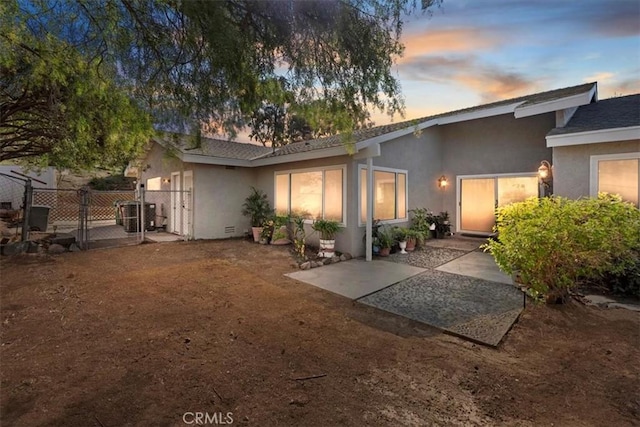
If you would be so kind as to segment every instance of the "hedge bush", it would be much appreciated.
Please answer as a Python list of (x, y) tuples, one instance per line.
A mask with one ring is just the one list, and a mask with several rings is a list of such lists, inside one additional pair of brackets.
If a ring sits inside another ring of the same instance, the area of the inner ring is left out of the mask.
[(485, 247), (494, 257), (500, 268), (508, 274), (517, 274), (521, 282), (528, 287), (533, 296), (546, 296), (548, 302), (563, 301), (571, 288), (583, 282), (594, 281), (616, 280), (617, 291), (634, 291), (632, 281), (638, 278), (640, 245), (640, 212), (634, 205), (624, 202), (617, 195), (601, 194), (596, 198), (573, 200), (559, 197), (535, 198), (498, 208), (496, 228), (498, 239), (489, 242)]

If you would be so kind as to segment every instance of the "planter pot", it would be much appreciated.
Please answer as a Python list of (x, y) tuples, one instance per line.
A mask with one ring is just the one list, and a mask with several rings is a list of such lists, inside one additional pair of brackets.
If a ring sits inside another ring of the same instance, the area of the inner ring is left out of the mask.
[(401, 249), (400, 253), (403, 254), (407, 254), (406, 250), (405, 250), (407, 246), (407, 242), (406, 241), (403, 241), (399, 242), (399, 248)]
[(390, 255), (391, 248), (380, 248), (378, 255), (382, 257), (386, 257)]
[(335, 240), (329, 240), (321, 239), (319, 240), (320, 244), (320, 250), (318, 254), (319, 257), (330, 258), (334, 256), (335, 254)]
[(436, 239), (444, 239), (445, 235), (445, 233), (444, 232), (436, 231), (435, 234)]
[(263, 230), (263, 227), (252, 227), (252, 231), (254, 240), (254, 242), (259, 242), (260, 240), (260, 236)]
[(416, 246), (416, 240), (414, 239), (407, 239), (406, 244), (406, 251), (411, 252), (415, 250)]

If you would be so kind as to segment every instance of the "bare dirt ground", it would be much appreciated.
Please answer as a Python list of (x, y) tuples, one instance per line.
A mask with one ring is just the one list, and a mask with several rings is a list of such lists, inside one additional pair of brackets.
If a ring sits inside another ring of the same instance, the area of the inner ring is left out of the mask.
[[(626, 310), (603, 310), (574, 303), (564, 307), (529, 306), (498, 349), (484, 348), (401, 318), (375, 310), (282, 276), (293, 269), (287, 247), (267, 247), (240, 240), (157, 244), (65, 254), (56, 257), (30, 256), (1, 261), (1, 426), (116, 426), (129, 425), (180, 426), (195, 419), (186, 412), (231, 413), (233, 424), (262, 426), (403, 425), (623, 426), (640, 424), (640, 315)], [(304, 381), (298, 378), (325, 375)]]

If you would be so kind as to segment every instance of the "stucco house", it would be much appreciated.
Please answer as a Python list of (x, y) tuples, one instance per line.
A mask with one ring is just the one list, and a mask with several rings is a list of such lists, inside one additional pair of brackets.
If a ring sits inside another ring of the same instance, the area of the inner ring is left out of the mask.
[(492, 232), (495, 206), (541, 195), (537, 172), (542, 161), (552, 163), (555, 193), (569, 197), (587, 196), (601, 190), (617, 191), (624, 186), (623, 196), (638, 204), (638, 159), (640, 155), (640, 99), (638, 95), (598, 101), (596, 83), (589, 83), (355, 132), (351, 155), (338, 136), (296, 143), (274, 150), (256, 145), (208, 139), (198, 149), (189, 149), (186, 140), (175, 150), (159, 139), (152, 144), (137, 174), (140, 182), (157, 189), (191, 190), (193, 210), (186, 212), (174, 206), (167, 210), (174, 213), (169, 229), (198, 239), (223, 238), (245, 235), (251, 224), (239, 213), (252, 185), (264, 191), (278, 212), (306, 210), (316, 217), (333, 218), (346, 227), (336, 238), (336, 248), (359, 256), (366, 253), (363, 237), (373, 218), (399, 225), (408, 223), (410, 208), (426, 207), (435, 212), (449, 211), (454, 232), (484, 235)]

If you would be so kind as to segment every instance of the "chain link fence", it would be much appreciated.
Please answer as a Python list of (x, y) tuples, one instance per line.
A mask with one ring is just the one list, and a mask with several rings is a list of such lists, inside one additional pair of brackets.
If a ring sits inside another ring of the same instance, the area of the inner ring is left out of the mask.
[[(72, 244), (81, 249), (88, 249), (136, 244), (146, 240), (158, 241), (185, 240), (193, 237), (191, 195), (189, 191), (96, 191), (86, 187), (78, 190), (39, 188), (32, 188), (30, 180), (0, 175), (0, 224), (4, 245), (11, 242), (44, 241), (48, 244), (63, 241), (69, 248)], [(29, 226), (23, 227), (23, 222)]]
[(0, 231), (3, 245), (11, 241), (22, 241), (22, 224), (24, 217), (24, 207), (26, 180), (8, 175), (0, 173)]

